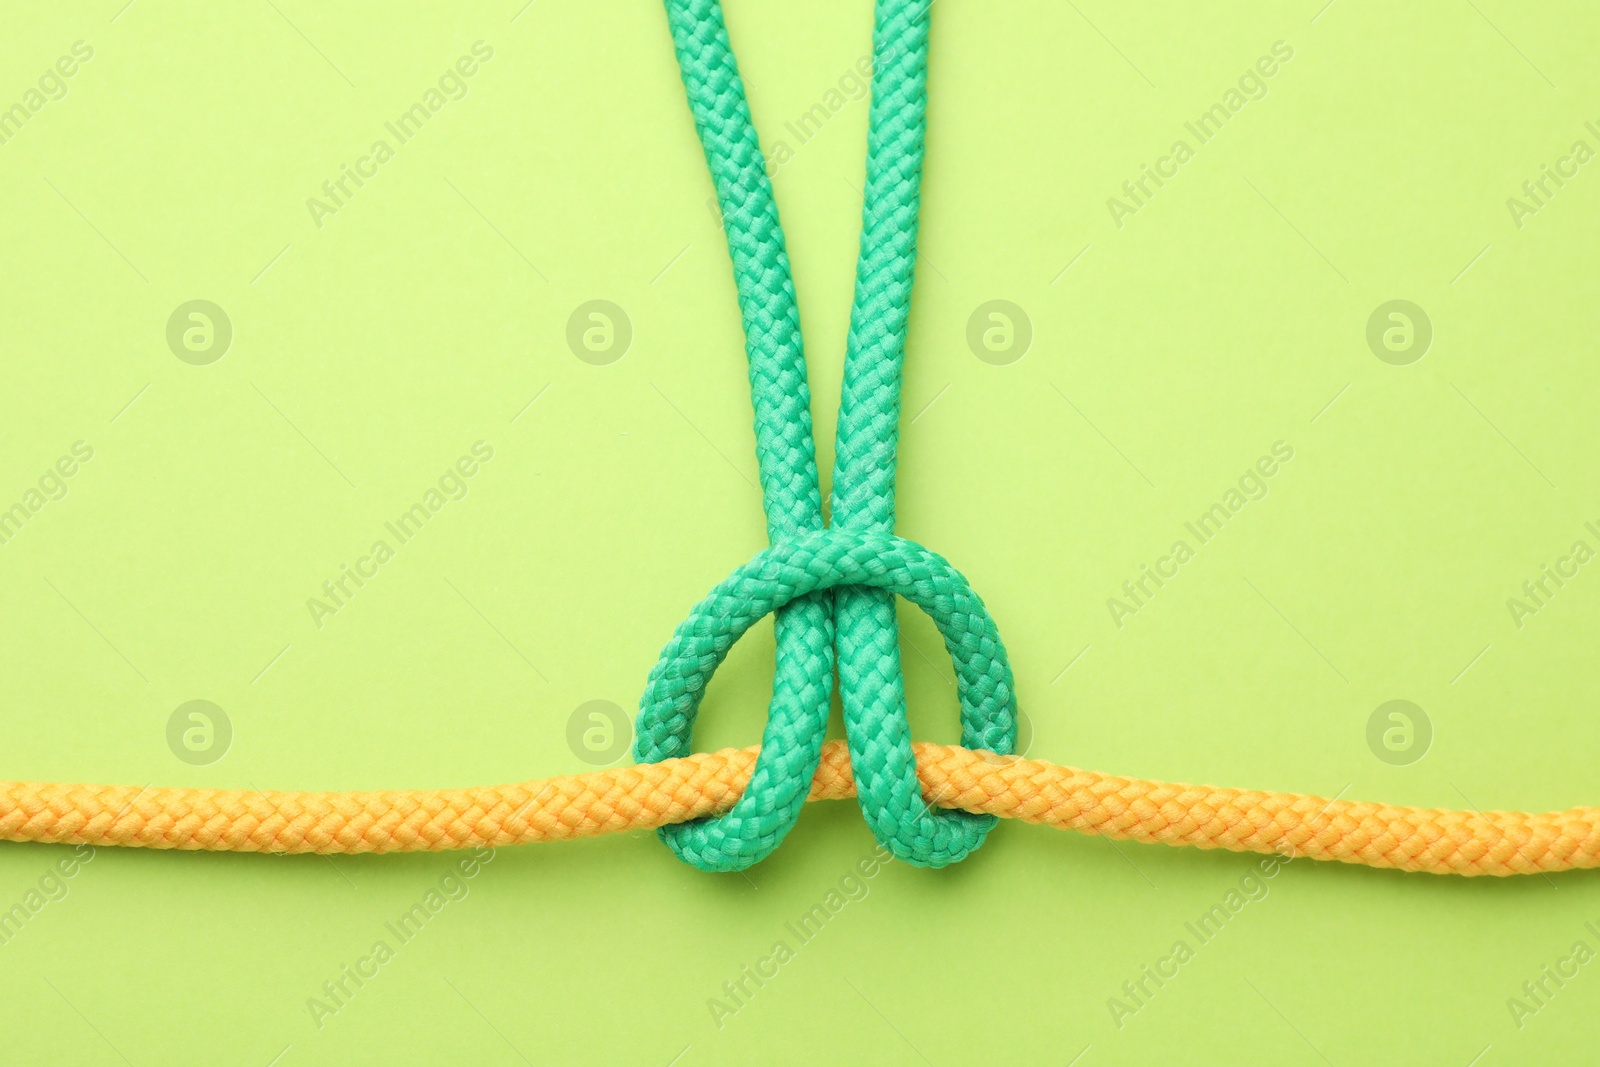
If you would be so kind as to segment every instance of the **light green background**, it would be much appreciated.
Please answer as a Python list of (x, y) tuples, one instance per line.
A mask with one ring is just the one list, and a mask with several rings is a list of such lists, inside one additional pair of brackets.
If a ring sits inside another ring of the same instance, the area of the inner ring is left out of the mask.
[[(2, 776), (21, 779), (272, 788), (430, 787), (508, 781), (588, 769), (566, 740), (572, 709), (599, 698), (631, 709), (654, 657), (690, 604), (763, 544), (739, 326), (728, 263), (659, 4), (513, 0), (430, 6), (98, 0), (84, 5), (12, 5), (0, 45), (0, 106), (10, 106), (80, 39), (95, 55), (0, 151), (0, 505), (11, 506), (80, 439), (95, 456), (0, 552), (5, 682)], [(1600, 564), (1589, 564), (1519, 629), (1505, 603), (1599, 521), (1594, 308), (1600, 163), (1589, 163), (1519, 229), (1505, 202), (1600, 122), (1596, 14), (1580, 5), (1482, 0), (1115, 4), (939, 0), (934, 15), (923, 236), (905, 386), (900, 529), (962, 567), (1004, 630), (1038, 757), (1119, 773), (1430, 805), (1546, 809), (1600, 801), (1593, 633), (1600, 622)], [(943, 872), (887, 868), (720, 1029), (707, 1006), (874, 847), (854, 808), (814, 806), (775, 857), (747, 875), (707, 876), (677, 863), (650, 835), (504, 851), (320, 1029), (306, 1004), (449, 871), (450, 856), (289, 858), (102, 850), (0, 950), (0, 1062), (103, 1064), (991, 1062), (1533, 1063), (1593, 1049), (1600, 965), (1587, 965), (1519, 1029), (1506, 1002), (1600, 926), (1600, 884), (1590, 875), (1466, 881), (1293, 862), (1119, 1030), (1106, 1004), (1250, 871), (1249, 857), (1108, 842), (1007, 823), (972, 861)], [(850, 295), (867, 108), (850, 101), (802, 148), (784, 131), (870, 49), (868, 2), (733, 3), (727, 14), (764, 142), (797, 149), (775, 178), (800, 293), (826, 467)], [(321, 630), (305, 604), (480, 439), (495, 459)], [(1105, 603), (1280, 440), (1295, 459), (1120, 629)], [(1280, 40), (1294, 58), (1121, 229), (1105, 203)], [(305, 204), (481, 39), (494, 58), (320, 230)], [(770, 625), (738, 646), (705, 702), (703, 748), (756, 741), (770, 684)], [(952, 675), (927, 621), (906, 613), (907, 679), (918, 737), (955, 740)], [(236, 334), (221, 362), (191, 367), (167, 349), (167, 317), (193, 298), (222, 305)], [(593, 367), (567, 349), (567, 316), (596, 297), (626, 308), (634, 342), (620, 363)], [(1436, 331), (1425, 359), (1391, 367), (1366, 346), (1367, 317), (1393, 298), (1419, 303)], [(191, 767), (167, 749), (168, 716), (195, 698), (226, 709), (235, 737), (219, 763)], [(967, 317), (991, 298), (1022, 306), (1035, 334), (1023, 360), (993, 367), (968, 350)], [(1368, 750), (1368, 716), (1394, 698), (1419, 704), (1435, 731), (1424, 759), (1395, 767)], [(25, 900), (67, 849), (0, 847), (0, 909)]]

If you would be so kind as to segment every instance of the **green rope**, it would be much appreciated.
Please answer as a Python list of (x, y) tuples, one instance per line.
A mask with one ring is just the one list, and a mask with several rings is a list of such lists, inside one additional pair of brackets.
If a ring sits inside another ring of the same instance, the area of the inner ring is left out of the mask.
[(915, 258), (925, 119), (928, 10), (925, 0), (877, 0), (871, 107), (861, 241), (837, 434), (831, 527), (824, 526), (796, 297), (775, 201), (718, 0), (667, 0), (667, 10), (688, 98), (722, 209), (744, 325), (763, 499), (771, 546), (718, 585), (678, 628), (653, 670), (642, 698), (634, 754), (641, 763), (689, 754), (700, 699), (725, 654), (752, 623), (774, 611), (777, 648), (774, 687), (762, 748), (748, 788), (727, 814), (662, 828), (661, 838), (680, 858), (705, 871), (741, 870), (769, 856), (796, 822), (821, 757), (836, 657), (845, 725), (862, 810), (874, 835), (901, 860), (934, 868), (958, 861), (980, 845), (996, 819), (959, 811), (935, 811), (921, 799), (911, 745), (893, 595), (905, 596), (935, 620), (955, 665), (965, 747), (1010, 753), (1016, 740), (1016, 704), (1009, 664), (995, 624), (964, 578), (941, 557), (893, 534), (900, 386)]

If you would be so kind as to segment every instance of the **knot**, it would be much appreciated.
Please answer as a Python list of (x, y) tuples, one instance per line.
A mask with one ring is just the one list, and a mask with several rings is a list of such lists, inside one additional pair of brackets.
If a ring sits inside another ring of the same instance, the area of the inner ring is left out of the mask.
[(778, 210), (718, 0), (667, 0), (668, 16), (690, 105), (722, 211), (743, 319), (769, 548), (721, 583), (679, 628), (650, 677), (638, 720), (635, 756), (641, 762), (688, 755), (697, 708), (713, 673), (737, 638), (768, 612), (775, 612), (776, 670), (768, 723), (750, 784), (733, 808), (721, 817), (665, 827), (660, 835), (680, 857), (703, 870), (741, 870), (769, 855), (797, 820), (822, 753), (836, 659), (841, 701), (860, 803), (873, 833), (898, 859), (939, 867), (963, 858), (982, 843), (994, 817), (931, 809), (921, 799), (906, 712), (893, 594), (912, 600), (936, 621), (956, 666), (965, 746), (1009, 754), (1015, 745), (1016, 711), (1010, 670), (995, 625), (966, 581), (943, 558), (892, 534), (900, 389), (914, 268), (925, 120), (929, 9), (923, 0), (877, 0), (871, 101), (860, 248), (836, 435), (832, 529), (824, 526), (798, 308)]
[(734, 643), (758, 620), (775, 611), (779, 651), (768, 723), (752, 781), (732, 810), (722, 816), (663, 827), (660, 836), (677, 855), (702, 870), (741, 870), (768, 856), (796, 821), (818, 763), (825, 735), (833, 677), (836, 621), (842, 701), (860, 804), (875, 835), (897, 858), (936, 868), (960, 860), (981, 844), (996, 818), (959, 811), (934, 811), (921, 799), (907, 720), (892, 596), (898, 594), (920, 607), (937, 624), (956, 671), (964, 747), (1009, 754), (1016, 744), (1017, 710), (1011, 671), (997, 627), (966, 579), (940, 555), (891, 533), (837, 527), (806, 532), (765, 549), (715, 587), (678, 627), (649, 677), (637, 722), (635, 758), (642, 763), (689, 755), (695, 718), (708, 683)]

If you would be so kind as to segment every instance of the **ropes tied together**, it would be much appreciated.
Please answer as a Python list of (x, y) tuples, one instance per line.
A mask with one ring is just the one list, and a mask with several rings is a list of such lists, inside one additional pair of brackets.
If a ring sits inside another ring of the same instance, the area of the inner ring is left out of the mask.
[(748, 790), (724, 816), (661, 828), (661, 838), (680, 858), (705, 871), (741, 870), (767, 857), (795, 824), (822, 754), (835, 664), (860, 803), (875, 837), (899, 859), (934, 868), (959, 861), (980, 845), (995, 822), (994, 816), (930, 809), (920, 797), (907, 715), (893, 593), (916, 602), (938, 625), (957, 670), (964, 747), (1009, 754), (1016, 744), (1016, 703), (1009, 664), (995, 624), (965, 580), (938, 555), (892, 534), (901, 378), (915, 258), (926, 100), (928, 5), (908, 0), (878, 0), (874, 35), (874, 67), (860, 248), (837, 433), (830, 527), (824, 525), (795, 290), (772, 188), (717, 0), (667, 0), (667, 10), (688, 97), (722, 210), (744, 324), (769, 548), (724, 581), (681, 624), (649, 678), (638, 717), (635, 756), (641, 763), (688, 755), (697, 708), (712, 674), (731, 646), (755, 621), (774, 610), (777, 647), (774, 691), (759, 757)]
[[(1014, 756), (1017, 706), (1008, 661), (995, 624), (967, 582), (941, 556), (892, 534), (899, 390), (915, 249), (925, 107), (927, 10), (908, 0), (877, 0), (875, 59), (861, 244), (837, 440), (831, 527), (823, 519), (798, 314), (776, 207), (717, 0), (666, 0), (692, 110), (723, 210), (744, 322), (769, 547), (720, 583), (678, 628), (648, 680), (637, 722), (636, 766), (501, 786), (460, 789), (317, 793), (0, 782), (0, 840), (284, 853), (364, 853), (513, 845), (655, 828), (676, 854), (703, 870), (739, 870), (771, 854), (808, 800), (858, 798), (874, 835), (900, 859), (932, 867), (959, 861), (980, 845), (998, 816), (1133, 841), (1270, 853), (1443, 874), (1501, 876), (1600, 867), (1600, 807), (1543, 813), (1453, 811), (1123, 778)], [(734, 642), (767, 613), (775, 613), (777, 648), (774, 694), (761, 748), (689, 754), (693, 725), (704, 689)], [(964, 748), (910, 742), (893, 600), (897, 594), (933, 617), (956, 667)], [(836, 665), (848, 743), (823, 742)]]

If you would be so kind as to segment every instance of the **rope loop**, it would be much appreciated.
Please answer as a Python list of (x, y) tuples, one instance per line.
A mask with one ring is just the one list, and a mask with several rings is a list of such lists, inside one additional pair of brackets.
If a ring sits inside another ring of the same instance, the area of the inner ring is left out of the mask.
[[(707, 685), (734, 643), (761, 617), (798, 606), (817, 609), (794, 621), (808, 624), (831, 613), (830, 599), (873, 591), (905, 597), (934, 619), (955, 667), (964, 747), (1008, 754), (1016, 746), (1017, 708), (1010, 666), (996, 624), (967, 580), (939, 554), (892, 534), (837, 528), (813, 531), (765, 549), (715, 587), (678, 627), (650, 676), (641, 703), (634, 754), (640, 763), (690, 755), (693, 727)], [(679, 857), (704, 870), (740, 870), (769, 855), (794, 823), (789, 806), (804, 804), (824, 742), (831, 673), (827, 624), (805, 635), (812, 659), (792, 675), (781, 668), (756, 770), (743, 796), (728, 815), (662, 827), (660, 836)], [(996, 818), (959, 811), (936, 811), (920, 797), (897, 659), (893, 675), (872, 679), (875, 688), (865, 694), (873, 705), (898, 701), (900, 714), (881, 714), (865, 737), (847, 721), (853, 769), (864, 812), (875, 835), (902, 860), (934, 868), (958, 861), (980, 845)], [(781, 679), (798, 676), (813, 684), (809, 688), (786, 690)], [(824, 715), (811, 717), (817, 698)]]
[(686, 754), (704, 686), (738, 635), (775, 610), (776, 672), (768, 722), (751, 783), (727, 815), (661, 829), (663, 840), (684, 860), (704, 870), (741, 870), (769, 855), (796, 821), (821, 758), (835, 668), (860, 803), (875, 836), (900, 859), (931, 867), (956, 862), (978, 847), (995, 821), (985, 814), (930, 810), (921, 799), (907, 716), (893, 593), (915, 601), (936, 620), (956, 665), (965, 745), (1008, 754), (1014, 748), (1016, 711), (1009, 666), (994, 623), (970, 587), (943, 559), (893, 534), (900, 391), (916, 251), (925, 120), (928, 7), (926, 0), (876, 0), (872, 89), (859, 255), (838, 421), (830, 529), (824, 525), (797, 302), (777, 206), (718, 0), (665, 0), (683, 81), (721, 209), (743, 321), (769, 548), (720, 584), (679, 629), (658, 663), (641, 702), (634, 756), (643, 763)]

